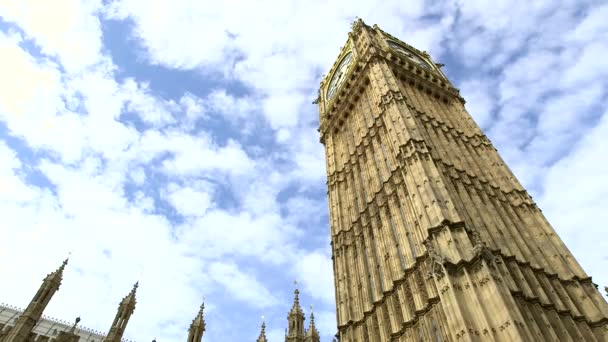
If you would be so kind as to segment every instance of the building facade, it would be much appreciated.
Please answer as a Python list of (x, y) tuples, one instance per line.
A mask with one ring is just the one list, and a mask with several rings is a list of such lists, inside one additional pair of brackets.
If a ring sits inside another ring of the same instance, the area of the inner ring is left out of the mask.
[[(0, 342), (134, 342), (123, 338), (130, 318), (134, 313), (136, 305), (136, 292), (140, 283), (136, 282), (130, 292), (120, 302), (116, 315), (107, 334), (76, 326), (80, 321), (80, 317), (76, 318), (75, 323), (70, 326), (67, 322), (43, 316), (44, 311), (55, 293), (59, 290), (63, 277), (64, 270), (68, 262), (67, 258), (58, 269), (45, 277), (39, 289), (25, 310), (3, 304), (0, 305)], [(288, 325), (285, 334), (285, 342), (320, 342), (320, 335), (315, 325), (314, 316), (311, 305), (310, 322), (308, 328), (304, 328), (305, 315), (300, 305), (299, 298), (299, 291), (296, 287), (294, 294), (294, 301), (287, 317)], [(203, 303), (188, 330), (187, 342), (201, 342), (206, 328), (204, 317), (204, 303)], [(262, 322), (261, 331), (257, 342), (268, 342), (265, 333), (266, 322)]]
[[(69, 333), (72, 327), (69, 322), (46, 316), (42, 316), (32, 330), (34, 340), (45, 341), (51, 341), (57, 338), (61, 332)], [(23, 310), (19, 308), (11, 306), (7, 304), (0, 304), (0, 332), (5, 330), (6, 327), (14, 325), (16, 322), (17, 318), (23, 314)], [(81, 342), (102, 342), (105, 335), (101, 332), (85, 328), (81, 326), (75, 329), (75, 334), (79, 336)]]
[(321, 141), (325, 147), (339, 342), (428, 341), (608, 341), (608, 305), (592, 282), (487, 138), (465, 109), (464, 100), (429, 55), (388, 34), (375, 25), (371, 27), (357, 19), (335, 63), (321, 83), (318, 99)]
[[(45, 277), (38, 291), (30, 302), (25, 310), (20, 309), (6, 305), (0, 305), (0, 342), (133, 342), (123, 338), (129, 320), (135, 309), (136, 303), (136, 293), (139, 285), (137, 281), (130, 292), (124, 297), (120, 303), (115, 317), (107, 334), (84, 328), (77, 327), (81, 317), (76, 318), (75, 322), (71, 327), (65, 322), (43, 316), (44, 311), (55, 293), (59, 290), (63, 277), (64, 270), (68, 262), (67, 258), (58, 269)], [(203, 313), (204, 305), (201, 305), (200, 310), (190, 326), (189, 331), (188, 342), (201, 342), (205, 328)]]

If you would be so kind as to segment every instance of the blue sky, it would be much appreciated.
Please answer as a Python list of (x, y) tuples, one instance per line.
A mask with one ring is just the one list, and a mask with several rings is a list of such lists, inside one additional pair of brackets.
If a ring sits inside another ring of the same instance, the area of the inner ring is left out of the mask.
[(326, 199), (324, 154), (316, 131), (319, 113), (313, 104), (319, 82), (345, 42), (351, 23), (356, 15), (432, 55), (464, 95), (469, 110), (595, 282), (607, 286), (608, 241), (604, 222), (608, 222), (608, 138), (607, 86), (608, 72), (608, 5), (601, 1), (392, 1), (197, 1), (3, 0), (0, 5), (0, 278), (0, 301), (25, 307), (41, 281), (72, 250), (63, 284), (45, 313), (68, 321), (81, 314), (83, 326), (107, 332), (118, 303), (139, 277), (138, 304), (125, 336), (133, 340), (182, 341), (202, 299), (206, 297), (207, 341), (255, 341), (264, 313), (270, 341), (281, 341), (293, 295), (293, 280), (298, 278), (303, 306), (314, 305), (317, 324), (326, 342), (335, 332), (334, 297)]

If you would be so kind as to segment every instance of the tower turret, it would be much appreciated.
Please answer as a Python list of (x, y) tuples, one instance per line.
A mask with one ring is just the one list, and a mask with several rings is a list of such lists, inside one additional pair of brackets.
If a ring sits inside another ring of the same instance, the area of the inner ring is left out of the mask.
[(27, 341), (30, 334), (54, 294), (59, 288), (61, 284), (64, 269), (68, 262), (67, 258), (57, 270), (47, 275), (38, 291), (25, 310), (17, 320), (14, 327), (13, 327), (4, 340), (4, 342), (23, 342)]
[(129, 320), (134, 311), (136, 303), (136, 293), (138, 286), (138, 282), (136, 282), (133, 287), (130, 293), (125, 297), (123, 299), (119, 305), (118, 311), (114, 321), (104, 341), (107, 342), (120, 342), (125, 330)]
[(288, 315), (288, 332), (286, 338), (285, 337), (286, 342), (304, 342), (304, 321), (305, 319), (303, 311), (299, 303), (299, 291), (297, 287), (297, 282), (295, 282), (296, 286), (294, 293), (294, 302), (290, 311)]
[(189, 329), (188, 342), (201, 342), (205, 328), (205, 323), (203, 315), (204, 309), (204, 301), (200, 307), (199, 311), (197, 315), (193, 321)]

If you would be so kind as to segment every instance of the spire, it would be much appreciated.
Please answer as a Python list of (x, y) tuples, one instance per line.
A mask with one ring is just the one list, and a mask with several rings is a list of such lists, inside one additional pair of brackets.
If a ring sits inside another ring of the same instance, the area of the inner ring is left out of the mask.
[(311, 303), (310, 308), (310, 312), (311, 310), (310, 316), (310, 320), (309, 327), (306, 333), (306, 342), (319, 342), (320, 340), (320, 335), (315, 325), (313, 309), (313, 305)]
[(256, 342), (268, 342), (268, 341), (265, 334), (265, 329), (266, 327), (265, 322), (265, 318), (266, 317), (262, 316), (262, 322), (260, 334)]
[(299, 295), (298, 284), (297, 280), (295, 281), (294, 282), (295, 286), (294, 297), (294, 302), (291, 309), (290, 314), (303, 314), (302, 308), (300, 306), (299, 299)]
[(203, 301), (199, 309), (199, 311), (197, 316), (195, 320), (195, 321), (200, 322), (204, 322), (203, 318), (204, 308), (204, 301)]
[(294, 301), (291, 309), (288, 315), (288, 333), (286, 339), (287, 342), (300, 342), (304, 341), (304, 321), (305, 319), (304, 314), (299, 302), (299, 291), (297, 286), (299, 282), (294, 281), (295, 286), (294, 295)]
[(201, 342), (205, 330), (204, 311), (204, 300), (203, 300), (198, 313), (194, 320), (193, 320), (191, 325), (189, 329), (188, 342)]
[(139, 285), (137, 280), (129, 294), (122, 300), (124, 301), (126, 300), (131, 301), (135, 301), (136, 293), (137, 289)]
[(55, 292), (60, 288), (64, 270), (68, 262), (67, 258), (58, 269), (46, 276), (36, 294), (27, 307), (18, 319), (14, 326), (4, 340), (5, 342), (26, 341), (29, 335), (40, 318)]
[(58, 273), (62, 275), (66, 265), (68, 264), (69, 258), (68, 256), (63, 262), (61, 266), (57, 269), (56, 273)]
[(139, 280), (134, 285), (129, 294), (123, 298), (120, 304), (114, 321), (104, 341), (107, 342), (120, 342), (121, 340), (129, 320), (134, 311), (136, 304), (136, 292), (139, 285)]
[(62, 262), (62, 263), (59, 268), (47, 275), (47, 277), (43, 280), (46, 282), (53, 282), (57, 283), (57, 288), (61, 283), (62, 279), (64, 270), (68, 263), (69, 259), (69, 257)]

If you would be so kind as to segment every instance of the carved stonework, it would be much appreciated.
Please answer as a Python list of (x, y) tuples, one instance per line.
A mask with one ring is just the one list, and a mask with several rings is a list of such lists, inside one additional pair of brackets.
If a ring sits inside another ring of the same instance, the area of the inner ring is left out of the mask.
[(489, 267), (494, 268), (493, 263), (499, 260), (492, 252), (485, 242), (482, 240), (480, 235), (478, 231), (474, 229), (472, 229), (470, 237), (473, 244), (473, 254), (479, 256), (484, 259), (487, 263)]
[[(348, 39), (352, 51), (357, 54), (356, 66), (334, 101), (319, 101), (322, 122), (319, 129), (326, 151), (336, 289), (339, 335), (343, 341), (417, 340), (420, 331), (433, 331), (428, 324), (434, 324), (448, 335), (444, 340), (554, 341), (568, 327), (568, 335), (591, 340), (608, 340), (608, 306), (598, 291), (587, 288), (587, 276), (481, 130), (464, 107), (464, 100), (428, 54), (412, 47), (383, 31), (376, 25), (370, 27), (356, 19)], [(421, 67), (404, 56), (391, 52), (387, 39), (396, 42), (428, 63), (428, 68)], [(357, 253), (349, 250), (356, 238)], [(565, 303), (578, 311), (573, 313), (564, 308)], [(538, 291), (549, 295), (533, 297)], [(342, 50), (332, 72), (344, 54)], [(467, 306), (483, 306), (483, 311)], [(436, 340), (431, 335), (420, 340)]]
[(428, 256), (429, 256), (430, 266), (429, 276), (434, 278), (438, 280), (442, 279), (446, 275), (445, 262), (445, 258), (436, 251), (431, 241), (427, 240), (424, 244), (427, 250)]

